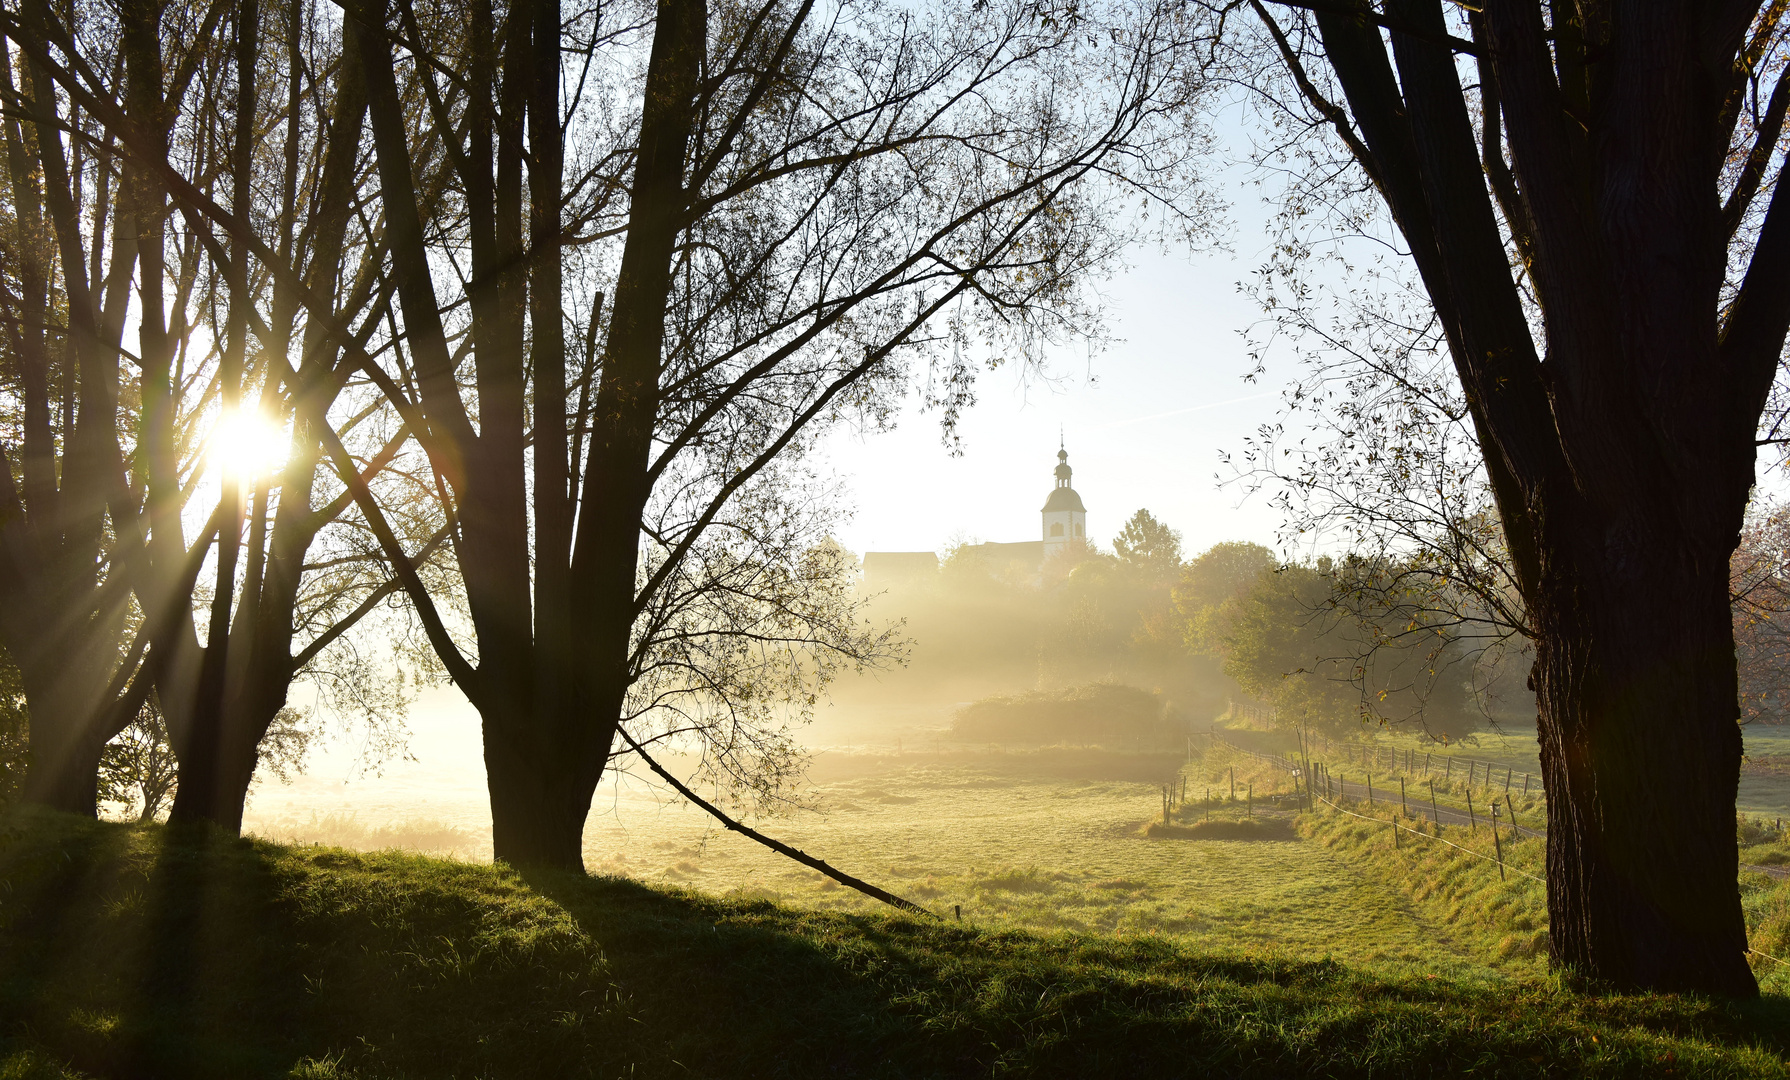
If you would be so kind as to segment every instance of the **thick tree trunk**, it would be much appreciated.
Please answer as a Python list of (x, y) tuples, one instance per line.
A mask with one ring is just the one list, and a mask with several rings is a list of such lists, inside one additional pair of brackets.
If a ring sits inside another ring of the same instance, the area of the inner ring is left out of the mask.
[(1738, 862), (1734, 812), (1742, 753), (1725, 560), (1673, 559), (1682, 549), (1662, 543), (1636, 552), (1642, 563), (1589, 568), (1556, 583), (1534, 613), (1540, 632), (1535, 670), (1542, 763), (1549, 799), (1548, 887), (1553, 961), (1559, 969), (1623, 987), (1754, 996), (1758, 988), (1746, 960), (1747, 936), (1735, 881)]
[(48, 723), (33, 724), (29, 744), (29, 762), (20, 795), (22, 800), (62, 811), (92, 817), (97, 815), (98, 768), (107, 740), (94, 737), (92, 725)]
[(583, 872), (582, 838), (601, 764), (594, 771), (578, 767), (589, 751), (567, 736), (580, 730), (579, 716), (520, 715), (500, 705), (481, 711), (489, 796), (492, 811), (494, 858), (516, 866), (537, 866)]
[(102, 713), (107, 672), (76, 657), (35, 657), (13, 653), (25, 686), (30, 718), (28, 737), (28, 764), (21, 791), (23, 800), (67, 812), (93, 817), (97, 812), (98, 764), (111, 733), (105, 730)]
[[(202, 771), (190, 769), (191, 755), (180, 759), (181, 769), (175, 801), (170, 811), (170, 823), (208, 823), (235, 836), (241, 833), (246, 798), (258, 765), (260, 743), (278, 710), (247, 712), (238, 706), (226, 709), (214, 734), (215, 744), (206, 758), (206, 768)], [(283, 703), (285, 687), (283, 683), (279, 688)]]

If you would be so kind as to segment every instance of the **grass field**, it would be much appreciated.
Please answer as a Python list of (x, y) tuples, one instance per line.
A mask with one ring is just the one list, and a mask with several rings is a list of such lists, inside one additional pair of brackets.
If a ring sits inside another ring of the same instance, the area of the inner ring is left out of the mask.
[(369, 855), (35, 815), (0, 821), (0, 1076), (53, 1080), (77, 1077), (291, 1077), (326, 1080), (420, 1077), (620, 1077), (1501, 1076), (1783, 1076), (1788, 1017), (1781, 998), (1738, 1005), (1675, 997), (1577, 995), (1538, 978), (1485, 983), (1350, 964), (1200, 948), (1174, 935), (1017, 931), (884, 915), (819, 911), (602, 878), (540, 875), (390, 853)]
[[(1170, 935), (1198, 949), (1220, 948), (1311, 959), (1327, 957), (1472, 975), (1486, 972), (1469, 958), (1433, 944), (1434, 931), (1390, 890), (1322, 851), (1297, 842), (1214, 841), (1195, 844), (1143, 837), (1142, 828), (1156, 807), (1157, 783), (1125, 778), (1150, 762), (1084, 750), (1056, 755), (996, 755), (944, 764), (887, 760), (859, 762), (860, 775), (835, 775), (821, 788), (825, 817), (798, 816), (766, 826), (779, 837), (930, 908), (981, 926), (1103, 933)], [(586, 835), (592, 869), (734, 896), (770, 899), (822, 910), (869, 911), (877, 904), (750, 842), (694, 822), (660, 822), (651, 830), (594, 827)]]

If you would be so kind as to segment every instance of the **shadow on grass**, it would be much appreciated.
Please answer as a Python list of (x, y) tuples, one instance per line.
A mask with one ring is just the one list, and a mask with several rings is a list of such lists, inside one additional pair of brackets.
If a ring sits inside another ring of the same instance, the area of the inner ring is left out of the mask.
[(10, 1034), (29, 1031), (60, 1051), (72, 1068), (104, 1075), (186, 1076), (267, 1075), (292, 1063), (283, 1029), (297, 1011), (303, 989), (289, 953), (295, 937), (273, 901), (275, 889), (268, 864), (249, 844), (221, 840), (206, 830), (139, 830), (32, 815), (13, 818), (24, 829), (0, 853), (0, 867), (8, 892), (0, 958), (0, 1003)]
[(1461, 985), (1438, 979), (1391, 979), (1328, 961), (1193, 953), (1164, 937), (1041, 936), (890, 916), (813, 912), (645, 886), (623, 879), (509, 870), (388, 853), (360, 854), (40, 815), (8, 819), (12, 838), (0, 851), (0, 1075), (154, 1077), (648, 1077), (1291, 1076), (1444, 1075), (1784, 1075), (1785, 1002), (1723, 1003), (1671, 997), (1575, 995), (1550, 984)]
[(1458, 985), (1437, 978), (1383, 979), (1331, 961), (1193, 954), (1164, 937), (1040, 936), (889, 916), (797, 911), (765, 902), (732, 902), (615, 879), (530, 872), (529, 884), (565, 907), (602, 945), (620, 982), (630, 987), (642, 1021), (661, 1030), (676, 1058), (704, 1076), (1160, 1076), (1585, 1075), (1787, 1075), (1782, 1058), (1790, 1002), (1725, 1003), (1666, 996), (1583, 997), (1551, 984)]

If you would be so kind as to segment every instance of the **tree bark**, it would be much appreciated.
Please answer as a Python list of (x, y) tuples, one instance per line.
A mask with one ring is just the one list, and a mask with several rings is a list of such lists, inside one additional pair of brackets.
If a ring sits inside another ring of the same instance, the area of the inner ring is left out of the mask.
[(1758, 988), (1745, 959), (1748, 939), (1735, 879), (1738, 859), (1734, 812), (1742, 753), (1725, 563), (1720, 558), (1686, 559), (1687, 550), (1720, 548), (1667, 535), (1664, 527), (1651, 535), (1642, 564), (1548, 576), (1531, 607), (1538, 636), (1534, 683), (1538, 698), (1540, 747), (1549, 816), (1548, 883), (1552, 960), (1561, 970), (1618, 986), (1753, 995)]

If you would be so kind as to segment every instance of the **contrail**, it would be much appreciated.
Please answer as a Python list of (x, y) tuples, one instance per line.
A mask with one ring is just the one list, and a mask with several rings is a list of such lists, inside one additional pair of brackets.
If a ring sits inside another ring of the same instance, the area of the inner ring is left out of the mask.
[(1252, 401), (1277, 395), (1280, 391), (1268, 391), (1261, 393), (1224, 401), (1205, 404), (1117, 421), (1085, 430), (1093, 432), (1144, 422), (1181, 415)]

